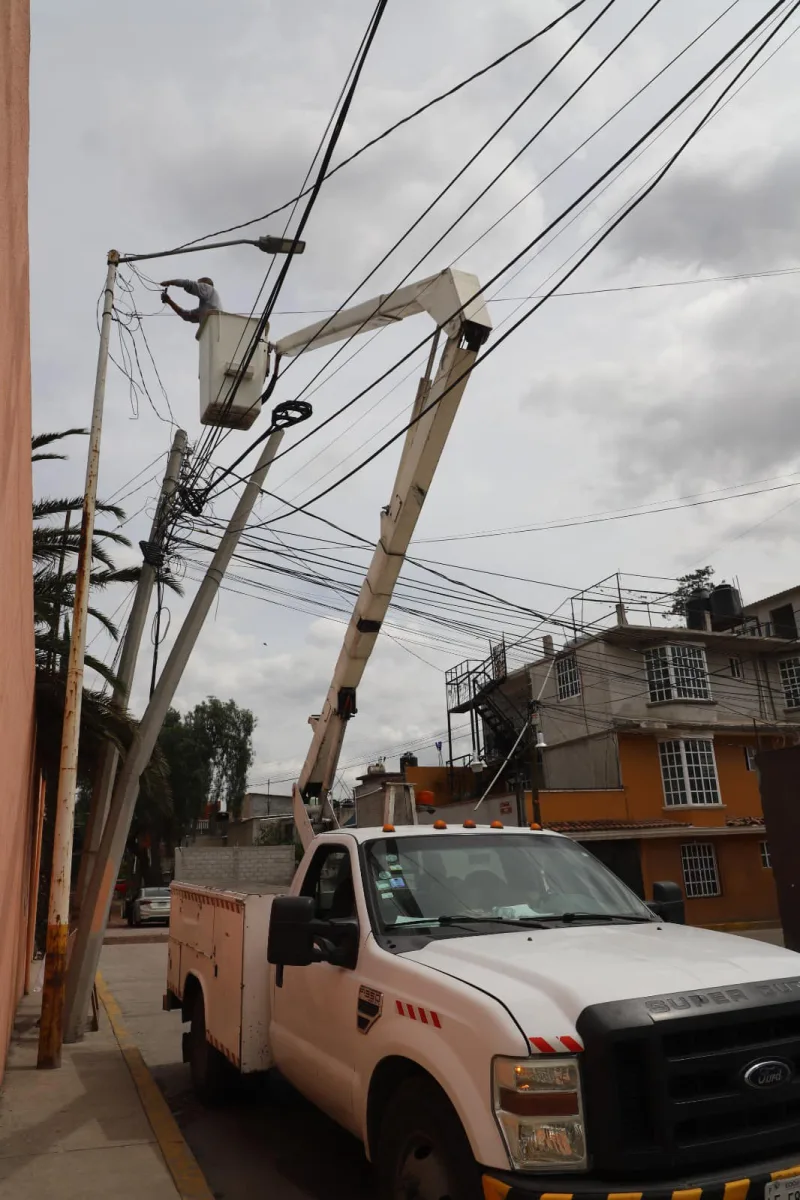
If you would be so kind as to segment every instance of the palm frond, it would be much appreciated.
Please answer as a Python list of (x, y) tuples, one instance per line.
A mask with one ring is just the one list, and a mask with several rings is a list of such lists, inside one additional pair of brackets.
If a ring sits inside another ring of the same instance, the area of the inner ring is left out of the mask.
[(34, 452), (42, 447), (71, 436), (79, 435), (88, 436), (89, 430), (84, 428), (76, 428), (78, 427), (59, 432), (43, 433), (31, 436), (31, 448)]
[(66, 460), (68, 456), (63, 454), (51, 453), (44, 453), (40, 454), (31, 454), (31, 462), (34, 463), (46, 460)]
[(115, 641), (119, 640), (119, 628), (112, 620), (99, 610), (89, 604), (88, 609), (88, 613), (101, 624)]
[[(52, 516), (65, 516), (68, 511), (82, 511), (84, 498), (81, 496), (69, 498), (44, 498), (33, 502), (33, 519), (38, 520)], [(124, 520), (126, 515), (125, 510), (116, 505), (96, 500), (96, 511), (104, 513), (110, 513), (120, 521)]]

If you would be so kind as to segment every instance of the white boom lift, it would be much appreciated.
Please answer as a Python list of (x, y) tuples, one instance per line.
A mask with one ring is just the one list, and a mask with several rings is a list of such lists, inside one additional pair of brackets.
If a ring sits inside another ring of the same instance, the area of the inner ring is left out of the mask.
[[(427, 311), (438, 326), (425, 376), (420, 380), (411, 419), (421, 416), (407, 431), (389, 503), (382, 511), (379, 540), (352, 613), (322, 712), (308, 720), (313, 729), (312, 743), (293, 792), (293, 810), (297, 830), (305, 849), (315, 835), (305, 805), (310, 801), (323, 806), (333, 783), (348, 721), (356, 712), (356, 693), (392, 597), (419, 516), (465, 388), (469, 371), (493, 326), (476, 276), (449, 268), (436, 275), (345, 310), (328, 322), (320, 321), (277, 342), (276, 351), (282, 356), (294, 356), (311, 344), (320, 347)], [(431, 374), (440, 331), (447, 337), (434, 379)]]

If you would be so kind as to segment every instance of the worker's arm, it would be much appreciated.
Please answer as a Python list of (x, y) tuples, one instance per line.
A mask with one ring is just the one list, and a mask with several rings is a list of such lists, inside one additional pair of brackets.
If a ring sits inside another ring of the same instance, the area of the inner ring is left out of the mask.
[(173, 279), (171, 280), (162, 282), (161, 286), (164, 288), (171, 286), (176, 286), (181, 287), (186, 292), (199, 298), (201, 297), (200, 285), (195, 281), (187, 279)]
[(162, 294), (162, 300), (178, 315), (185, 321), (193, 323), (198, 323), (197, 310), (188, 310), (184, 309), (174, 302), (165, 290)]

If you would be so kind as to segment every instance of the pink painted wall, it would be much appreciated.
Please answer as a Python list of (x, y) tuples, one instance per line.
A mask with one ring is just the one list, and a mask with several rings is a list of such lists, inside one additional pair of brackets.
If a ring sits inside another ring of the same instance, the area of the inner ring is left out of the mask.
[(0, 1077), (3, 1070), (14, 1011), (24, 985), (30, 849), (32, 754), (34, 729), (34, 657), (32, 608), (31, 523), (32, 488), (30, 458), (31, 412), (28, 231), (27, 218), (29, 122), (29, 0), (0, 0), (0, 515), (0, 562), (3, 566), (0, 593), (0, 802), (2, 806), (2, 835), (0, 845)]

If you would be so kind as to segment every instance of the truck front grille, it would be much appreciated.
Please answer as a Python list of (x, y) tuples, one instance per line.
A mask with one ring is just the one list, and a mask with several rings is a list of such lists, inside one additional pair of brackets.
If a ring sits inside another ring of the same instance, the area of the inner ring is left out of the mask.
[[(800, 980), (790, 979), (724, 989), (717, 992), (682, 993), (590, 1007), (582, 1013), (577, 1026), (585, 1044), (584, 1069), (588, 1136), (593, 1165), (598, 1173), (652, 1175), (718, 1168), (800, 1150)], [(771, 1060), (785, 1065), (776, 1073), (784, 1078), (769, 1086), (750, 1086), (744, 1075), (754, 1064)]]

